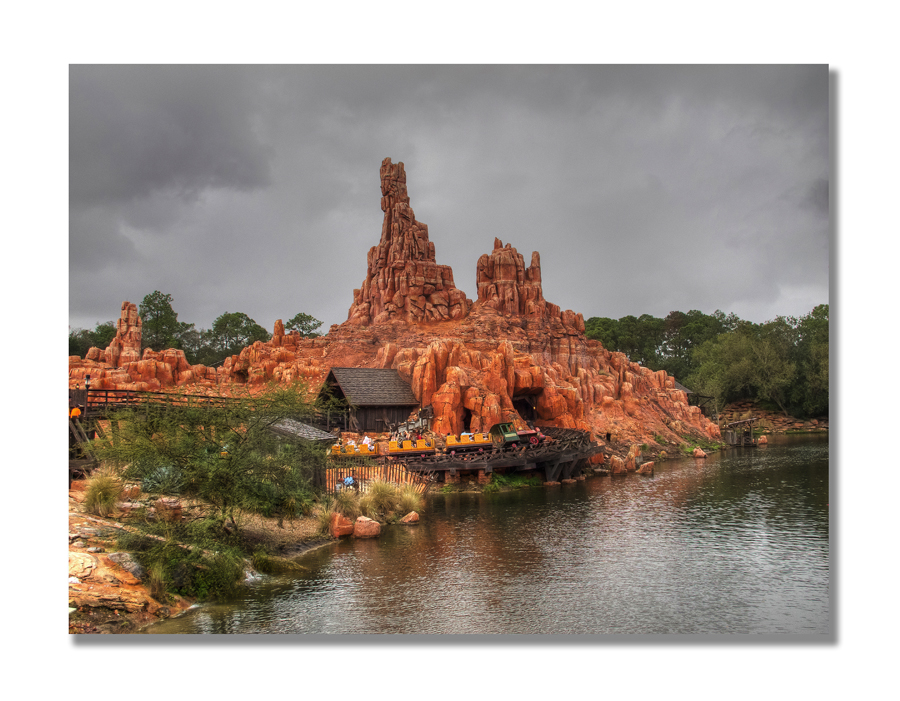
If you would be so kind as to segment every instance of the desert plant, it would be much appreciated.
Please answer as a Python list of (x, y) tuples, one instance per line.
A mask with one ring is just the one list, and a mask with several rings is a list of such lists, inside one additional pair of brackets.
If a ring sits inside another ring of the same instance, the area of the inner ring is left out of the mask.
[(320, 535), (329, 535), (330, 531), (330, 522), (332, 514), (334, 513), (333, 498), (327, 496), (322, 499), (320, 504), (314, 512), (317, 522), (317, 527), (316, 532)]
[(359, 495), (355, 490), (349, 489), (343, 489), (335, 493), (333, 501), (332, 510), (335, 511), (352, 520), (358, 517), (361, 513), (360, 503), (361, 499)]
[(164, 601), (167, 596), (166, 571), (163, 563), (158, 561), (153, 563), (148, 573), (150, 593), (152, 597), (160, 601)]
[(417, 492), (415, 486), (407, 484), (401, 487), (399, 491), (399, 496), (398, 505), (399, 509), (404, 515), (412, 511), (418, 512), (422, 510), (423, 502), (422, 496)]
[(364, 502), (368, 513), (366, 515), (372, 518), (376, 518), (386, 516), (399, 508), (400, 497), (398, 489), (395, 484), (378, 480), (371, 483), (367, 492), (360, 500), (360, 508), (363, 508)]
[(148, 492), (176, 491), (185, 497), (203, 500), (216, 508), (222, 518), (233, 518), (243, 511), (278, 517), (279, 521), (307, 512), (312, 504), (313, 485), (324, 469), (325, 461), (324, 449), (315, 443), (299, 440), (286, 440), (271, 428), (284, 419), (301, 419), (313, 413), (317, 406), (307, 401), (305, 385), (296, 384), (289, 387), (273, 385), (262, 392), (232, 398), (215, 405), (205, 404), (196, 397), (185, 394), (177, 401), (165, 405), (145, 404), (138, 408), (124, 408), (113, 417), (117, 427), (115, 440), (97, 442), (95, 449), (101, 459), (127, 466), (122, 474), (123, 478), (140, 481)]
[(95, 471), (87, 480), (85, 499), (84, 503), (86, 510), (104, 518), (114, 511), (116, 504), (120, 499), (124, 488), (123, 482), (112, 469), (105, 468)]
[(141, 481), (141, 490), (147, 493), (170, 494), (180, 494), (184, 481), (181, 472), (171, 465), (164, 465), (148, 470), (145, 477)]
[[(225, 599), (233, 596), (242, 585), (245, 562), (241, 551), (220, 541), (215, 543), (216, 552), (198, 545), (187, 545), (168, 538), (123, 531), (117, 536), (117, 547), (130, 553), (149, 574), (151, 589), (155, 589), (159, 596), (165, 596), (165, 589), (186, 596), (191, 596), (203, 599)], [(188, 531), (181, 530), (173, 535), (184, 537)]]

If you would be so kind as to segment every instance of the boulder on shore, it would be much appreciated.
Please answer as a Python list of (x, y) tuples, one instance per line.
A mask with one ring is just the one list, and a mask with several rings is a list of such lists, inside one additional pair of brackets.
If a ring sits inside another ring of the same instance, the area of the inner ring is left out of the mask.
[(329, 527), (329, 531), (332, 537), (338, 538), (344, 536), (354, 535), (354, 523), (341, 514), (335, 512), (331, 516)]
[(653, 471), (654, 462), (650, 461), (642, 464), (637, 470), (637, 474), (648, 475), (653, 475)]
[(376, 537), (380, 536), (381, 526), (378, 522), (364, 516), (359, 516), (354, 524), (353, 533), (354, 537), (361, 538), (366, 538)]

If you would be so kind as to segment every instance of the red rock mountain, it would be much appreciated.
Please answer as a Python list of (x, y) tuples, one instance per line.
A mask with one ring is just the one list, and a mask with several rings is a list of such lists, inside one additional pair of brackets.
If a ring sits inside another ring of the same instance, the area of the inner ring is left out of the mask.
[[(227, 392), (236, 385), (262, 386), (267, 381), (286, 383), (303, 380), (316, 389), (332, 367), (396, 368), (422, 404), (434, 406), (433, 430), (442, 434), (484, 430), (503, 420), (534, 419), (538, 425), (588, 429), (598, 437), (610, 432), (620, 441), (652, 443), (655, 435), (677, 440), (685, 435), (718, 440), (720, 429), (687, 403), (687, 396), (664, 371), (653, 372), (585, 337), (583, 316), (545, 301), (543, 296), (539, 253), (533, 252), (529, 267), (515, 248), (495, 238), (492, 252), (480, 256), (476, 269), (477, 299), (473, 304), (454, 284), (451, 268), (436, 264), (434, 244), (429, 240), (427, 226), (417, 221), (409, 204), (404, 166), (385, 159), (380, 171), (384, 221), (379, 244), (369, 250), (367, 276), (354, 295), (346, 323), (332, 326), (327, 336), (309, 339), (286, 333), (279, 319), (271, 342), (256, 342), (214, 369), (189, 365), (181, 351), (144, 352), (142, 359), (123, 361), (127, 338), (132, 350), (141, 325), (129, 316), (134, 306), (126, 302), (116, 339), (105, 353), (93, 348), (85, 359), (70, 357), (70, 385), (82, 385), (85, 372), (91, 374), (93, 387), (156, 389), (193, 385), (191, 392)], [(111, 350), (119, 342), (123, 348), (115, 364)]]

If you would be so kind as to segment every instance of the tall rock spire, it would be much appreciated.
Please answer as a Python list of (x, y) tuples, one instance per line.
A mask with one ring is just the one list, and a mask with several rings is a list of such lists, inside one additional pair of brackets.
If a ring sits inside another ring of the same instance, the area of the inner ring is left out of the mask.
[(361, 287), (354, 291), (354, 300), (348, 314), (348, 322), (357, 325), (377, 324), (395, 321), (410, 322), (440, 321), (465, 317), (471, 305), (463, 292), (455, 287), (451, 267), (436, 264), (434, 244), (429, 241), (427, 225), (417, 221), (410, 205), (406, 185), (406, 173), (402, 162), (394, 164), (387, 157), (382, 163), (380, 171), (382, 196), (381, 205), (384, 216), (380, 243), (369, 250), (367, 276)]

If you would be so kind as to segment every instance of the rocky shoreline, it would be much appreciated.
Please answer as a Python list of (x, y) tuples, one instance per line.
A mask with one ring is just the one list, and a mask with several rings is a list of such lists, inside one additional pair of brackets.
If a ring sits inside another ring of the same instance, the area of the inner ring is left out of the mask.
[[(69, 634), (124, 634), (136, 632), (160, 620), (182, 614), (197, 604), (196, 600), (168, 593), (162, 601), (153, 595), (147, 574), (129, 554), (117, 550), (117, 539), (122, 531), (135, 529), (128, 524), (129, 512), (140, 503), (141, 496), (135, 489), (130, 495), (130, 500), (122, 503), (118, 511), (106, 518), (86, 513), (83, 507), (85, 481), (74, 481), (69, 489)], [(318, 522), (313, 517), (286, 521), (280, 529), (276, 520), (250, 517), (243, 527), (249, 539), (266, 544), (281, 557), (293, 559), (334, 541), (317, 534)], [(255, 575), (248, 563), (247, 572), (251, 576)]]

